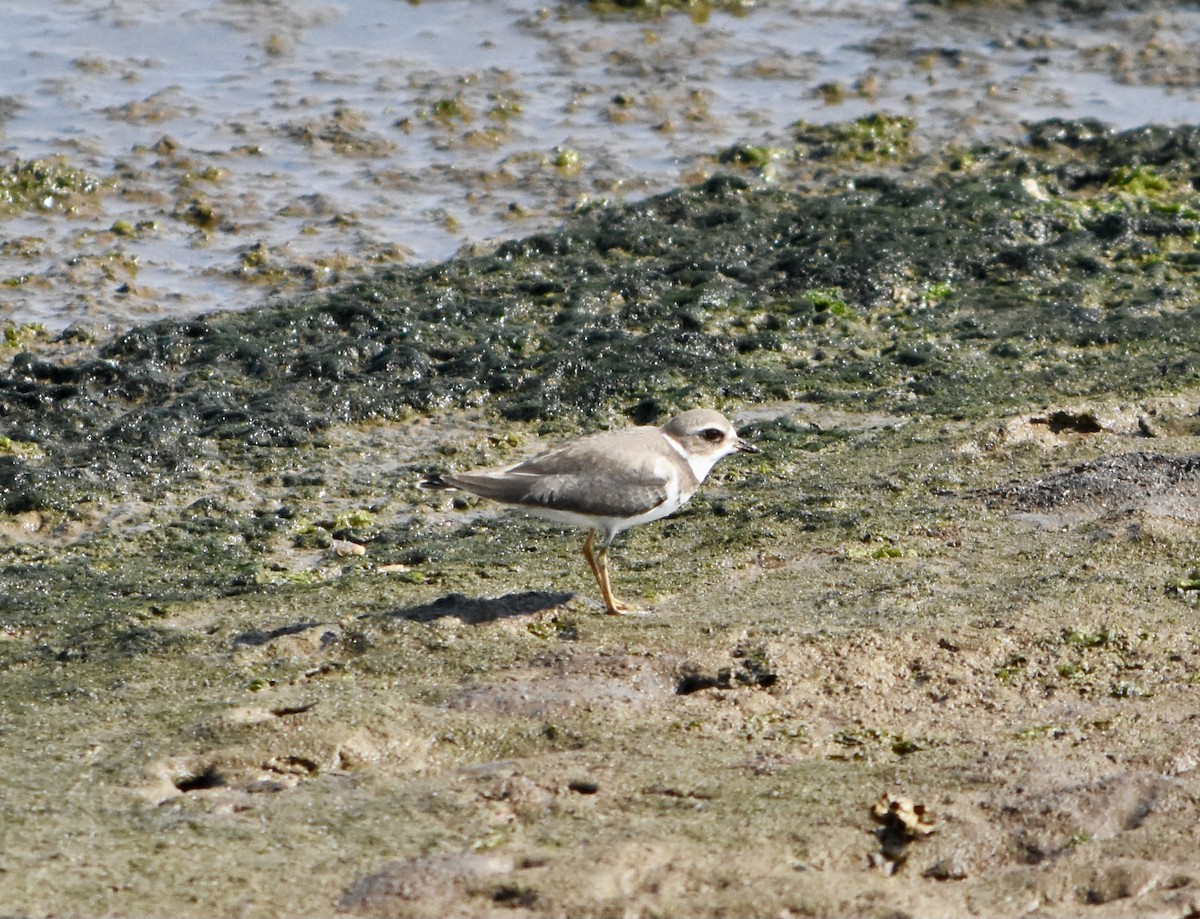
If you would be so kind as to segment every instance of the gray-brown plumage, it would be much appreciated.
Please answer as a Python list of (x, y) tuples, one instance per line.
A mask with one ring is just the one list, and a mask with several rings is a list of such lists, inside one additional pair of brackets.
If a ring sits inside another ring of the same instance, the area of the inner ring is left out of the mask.
[[(719, 458), (734, 452), (758, 452), (741, 439), (725, 416), (710, 410), (692, 410), (673, 418), (660, 428), (642, 427), (584, 437), (509, 466), (458, 473), (428, 475), (420, 484), (427, 489), (457, 489), (514, 506), (543, 517), (591, 529), (582, 550), (603, 594), (607, 611), (613, 615), (628, 609), (612, 594), (607, 571), (607, 549), (618, 534), (629, 527), (670, 515), (691, 497)], [(595, 536), (601, 536), (598, 551), (592, 550)]]

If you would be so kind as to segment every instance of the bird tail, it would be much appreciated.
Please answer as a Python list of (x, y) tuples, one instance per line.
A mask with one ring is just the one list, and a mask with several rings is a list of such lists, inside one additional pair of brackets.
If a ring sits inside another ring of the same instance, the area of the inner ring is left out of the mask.
[(432, 490), (445, 490), (454, 489), (455, 486), (445, 480), (441, 474), (435, 473), (429, 473), (419, 482), (419, 487)]

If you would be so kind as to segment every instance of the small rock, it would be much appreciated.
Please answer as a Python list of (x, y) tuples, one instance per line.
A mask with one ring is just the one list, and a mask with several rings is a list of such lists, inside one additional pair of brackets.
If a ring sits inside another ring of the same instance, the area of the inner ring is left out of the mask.
[(442, 902), (461, 895), (465, 888), (486, 880), (506, 876), (514, 870), (512, 858), (501, 853), (465, 853), (457, 855), (430, 856), (386, 864), (374, 873), (360, 878), (349, 887), (338, 902), (337, 909), (343, 912), (366, 914), (404, 911), (404, 902)]
[(881, 851), (871, 857), (872, 867), (891, 875), (907, 859), (910, 846), (916, 840), (934, 832), (933, 818), (923, 804), (914, 804), (908, 797), (884, 793), (871, 808), (872, 817), (881, 825), (875, 834), (881, 845)]
[(962, 880), (968, 877), (968, 872), (966, 864), (958, 854), (940, 858), (922, 873), (922, 877), (938, 880)]
[(328, 551), (331, 556), (342, 558), (349, 557), (358, 557), (365, 556), (367, 550), (363, 545), (346, 540), (342, 540), (334, 539), (332, 545)]

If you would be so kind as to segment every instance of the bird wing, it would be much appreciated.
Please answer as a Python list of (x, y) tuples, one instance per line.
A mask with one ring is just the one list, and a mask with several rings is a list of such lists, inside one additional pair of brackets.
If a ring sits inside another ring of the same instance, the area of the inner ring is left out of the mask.
[(675, 471), (661, 453), (661, 434), (655, 429), (636, 429), (632, 431), (600, 435), (571, 443), (502, 469), (464, 473), (444, 477), (451, 483), (475, 494), (502, 502), (574, 513), (610, 517), (622, 517), (640, 515), (658, 506), (671, 497), (670, 485)]

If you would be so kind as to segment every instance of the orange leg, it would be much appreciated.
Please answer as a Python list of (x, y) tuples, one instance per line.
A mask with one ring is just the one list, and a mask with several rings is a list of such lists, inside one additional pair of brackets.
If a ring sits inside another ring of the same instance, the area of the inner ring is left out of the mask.
[(589, 531), (583, 547), (583, 553), (600, 588), (606, 607), (606, 612), (610, 615), (619, 615), (631, 608), (617, 599), (614, 595), (610, 586), (607, 565), (607, 547), (602, 547), (596, 552), (593, 547), (595, 531)]
[(582, 551), (591, 571), (599, 584), (601, 577), (593, 551), (593, 546), (594, 538), (596, 534), (594, 530), (589, 530)]

